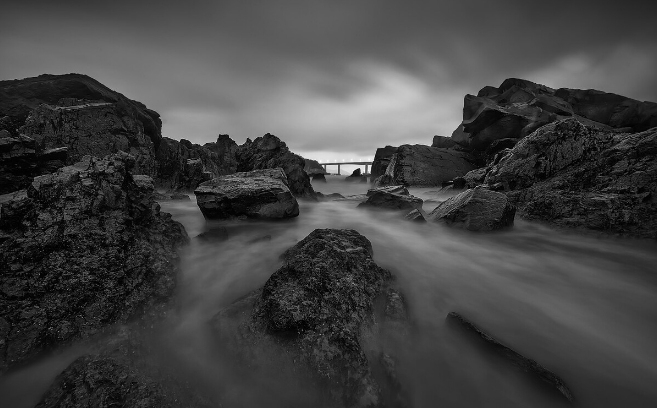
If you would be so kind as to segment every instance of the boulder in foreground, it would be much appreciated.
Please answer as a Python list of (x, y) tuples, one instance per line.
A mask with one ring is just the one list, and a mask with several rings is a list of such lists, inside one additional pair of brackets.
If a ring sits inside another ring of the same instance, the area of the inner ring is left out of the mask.
[(275, 219), (296, 217), (299, 213), (298, 203), (288, 187), (288, 179), (281, 168), (236, 173), (219, 177), (212, 180), (201, 183), (194, 192), (196, 196), (198, 206), (206, 219), (228, 219), (240, 217), (268, 219)]
[(450, 198), (442, 203), (427, 215), (427, 220), (434, 222), (443, 222), (450, 226), (462, 228), (473, 231), (487, 231), (496, 230), (513, 224), (516, 209), (505, 194), (493, 191), (480, 187), (468, 190)]
[(90, 335), (113, 323), (125, 321), (152, 306), (167, 302), (174, 288), (178, 267), (176, 249), (188, 240), (185, 229), (168, 214), (160, 212), (160, 206), (153, 200), (152, 180), (140, 178), (138, 184), (129, 173), (135, 159), (123, 152), (99, 159), (88, 156), (74, 165), (62, 168), (55, 173), (36, 177), (28, 189), (0, 199), (0, 324), (0, 370), (23, 362), (51, 347), (73, 339)]

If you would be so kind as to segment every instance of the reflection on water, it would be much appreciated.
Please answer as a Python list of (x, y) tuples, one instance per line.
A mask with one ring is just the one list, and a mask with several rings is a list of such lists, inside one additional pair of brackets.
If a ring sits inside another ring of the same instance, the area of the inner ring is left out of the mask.
[[(511, 230), (480, 234), (440, 226), (410, 223), (393, 214), (356, 209), (358, 201), (344, 200), (318, 203), (302, 202), (298, 218), (281, 222), (253, 222), (227, 225), (228, 240), (216, 241), (193, 240), (183, 253), (183, 271), (178, 289), (179, 313), (153, 336), (166, 364), (175, 365), (184, 378), (196, 382), (200, 390), (215, 399), (247, 405), (289, 406), (305, 398), (303, 391), (283, 386), (275, 376), (245, 380), (235, 370), (234, 366), (215, 356), (217, 346), (208, 330), (207, 321), (221, 308), (263, 284), (280, 264), (278, 255), (316, 228), (354, 228), (372, 241), (375, 261), (395, 274), (407, 298), (417, 331), (400, 356), (401, 381), (408, 387), (413, 407), (531, 406), (538, 407), (562, 406), (563, 401), (545, 396), (514, 371), (487, 358), (447, 328), (444, 319), (449, 311), (457, 311), (515, 350), (534, 359), (564, 379), (581, 407), (655, 406), (657, 396), (657, 292), (657, 247), (656, 243), (594, 238), (560, 231), (518, 220)], [(184, 224), (191, 238), (220, 224), (206, 224), (193, 199), (187, 202), (162, 202), (162, 209)], [(314, 185), (322, 193), (363, 194), (367, 184), (349, 184), (336, 177), (327, 177), (329, 183)], [(45, 379), (51, 380), (67, 359), (59, 355), (49, 371), (31, 370), (31, 374), (40, 381), (34, 392), (43, 393)], [(435, 189), (412, 189), (412, 193), (428, 200), (424, 210), (430, 210), (448, 195)], [(0, 380), (0, 393), (5, 393), (13, 375)], [(258, 239), (270, 234), (271, 239)]]

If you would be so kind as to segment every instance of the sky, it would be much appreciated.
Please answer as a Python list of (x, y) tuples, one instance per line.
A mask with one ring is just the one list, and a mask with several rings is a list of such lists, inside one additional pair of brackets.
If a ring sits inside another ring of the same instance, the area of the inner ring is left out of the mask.
[(319, 161), (371, 160), (378, 146), (408, 144), (431, 144), (433, 135), (450, 136), (462, 119), (463, 97), (488, 85), (499, 86), (506, 77), (523, 78), (555, 88), (597, 89), (643, 100), (657, 101), (657, 24), (653, 23), (657, 5), (650, 1), (510, 1), (500, 0), (452, 1), (320, 0), (212, 1), (52, 1), (8, 0), (0, 13), (0, 79), (18, 79), (46, 73), (59, 74), (74, 72), (89, 75), (114, 90), (143, 103), (162, 115), (164, 136), (203, 144), (215, 140), (218, 134), (229, 134), (238, 144), (270, 132), (281, 138), (294, 152)]

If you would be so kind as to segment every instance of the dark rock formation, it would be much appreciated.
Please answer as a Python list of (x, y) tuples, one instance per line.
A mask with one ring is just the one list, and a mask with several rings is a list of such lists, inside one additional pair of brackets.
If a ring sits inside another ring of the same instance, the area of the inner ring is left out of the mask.
[(299, 213), (298, 203), (288, 187), (288, 181), (281, 168), (241, 172), (220, 177), (201, 183), (194, 192), (199, 207), (204, 216), (208, 219), (227, 219), (240, 217), (272, 219), (296, 217)]
[(177, 268), (177, 248), (188, 240), (182, 224), (171, 220), (170, 215), (159, 211), (159, 206), (152, 198), (152, 183), (142, 177), (137, 183), (129, 173), (135, 159), (123, 152), (100, 159), (85, 157), (80, 163), (59, 169), (57, 173), (36, 177), (29, 188), (0, 199), (0, 359), (0, 370), (25, 361), (50, 347), (78, 337), (91, 335), (107, 325), (126, 320), (153, 306), (167, 301), (174, 287)]
[(422, 208), (423, 200), (417, 197), (410, 195), (407, 189), (403, 186), (389, 186), (387, 187), (372, 189), (368, 190), (367, 195), (367, 200), (359, 204), (357, 208), (375, 208), (391, 210), (401, 210), (420, 209)]
[(463, 177), (465, 181), (466, 188), (473, 188), (484, 183), (485, 178), (489, 168), (480, 168), (478, 169), (472, 170), (464, 175)]
[(401, 145), (393, 155), (386, 171), (386, 175), (390, 176), (393, 184), (400, 184), (412, 186), (439, 186), (444, 182), (449, 181), (458, 176), (462, 176), (475, 168), (474, 160), (469, 154), (451, 149), (443, 149), (420, 145)]
[(447, 148), (452, 148), (458, 146), (456, 142), (451, 138), (450, 137), (440, 136), (437, 135), (433, 137), (433, 141), (431, 147), (442, 148), (449, 149)]
[(372, 181), (379, 177), (385, 173), (389, 163), (394, 153), (396, 153), (398, 148), (391, 146), (385, 146), (387, 147), (377, 149), (375, 155), (372, 165), (371, 172), (371, 177)]
[(323, 194), (319, 192), (316, 192), (317, 196), (319, 200), (325, 200), (323, 201), (331, 200), (344, 199), (345, 197), (338, 193)]
[(448, 225), (474, 231), (489, 231), (499, 229), (513, 224), (516, 209), (510, 202), (506, 195), (483, 188), (478, 187), (466, 191), (446, 200), (428, 214), (427, 220), (434, 222), (443, 222)]
[(529, 81), (517, 79), (507, 79), (497, 88), (486, 86), (475, 96), (466, 94), (463, 111), (463, 121), (459, 127), (452, 135), (452, 139), (462, 146), (472, 150), (487, 151), (496, 140), (507, 139), (522, 139), (543, 125), (572, 116), (578, 117), (582, 121), (603, 129), (628, 127), (634, 132), (646, 130), (657, 125), (657, 103), (641, 102), (621, 96), (594, 90), (560, 89), (556, 90)]
[(604, 131), (581, 123), (575, 119), (569, 119), (545, 126), (521, 141), (487, 173), (485, 183), (492, 185), (501, 185), (509, 197), (518, 207), (520, 215), (525, 218), (543, 220), (564, 227), (581, 227), (602, 232), (648, 238), (657, 238), (657, 129), (632, 134)]
[(156, 152), (157, 170), (156, 186), (167, 191), (192, 191), (201, 183), (223, 175), (234, 173), (237, 169), (238, 165), (235, 157), (238, 146), (228, 135), (219, 135), (216, 142), (206, 144), (202, 146), (190, 142), (184, 139), (177, 141), (167, 138), (163, 138)]
[(289, 151), (285, 143), (275, 136), (270, 134), (267, 134), (262, 137), (256, 138), (253, 142), (249, 139), (236, 150), (236, 157), (238, 164), (237, 171), (243, 172), (262, 169), (275, 168), (282, 168), (287, 178), (290, 191), (294, 196), (314, 200), (316, 200), (315, 191), (311, 185), (309, 175), (304, 171), (305, 163), (305, 159)]
[(413, 209), (408, 213), (404, 216), (406, 220), (417, 222), (426, 222), (425, 216), (426, 214), (420, 209)]
[(317, 175), (322, 175), (326, 174), (324, 167), (320, 165), (317, 161), (309, 159), (303, 159), (305, 160), (305, 164), (304, 169), (308, 175), (313, 176), (313, 180), (315, 180), (314, 176)]
[(358, 168), (354, 170), (351, 175), (347, 176), (345, 179), (345, 181), (350, 182), (360, 182), (362, 177), (361, 170), (362, 169)]
[[(288, 357), (296, 372), (309, 372), (307, 376), (328, 390), (328, 398), (342, 406), (382, 406), (381, 387), (389, 388), (387, 384), (378, 384), (372, 376), (372, 367), (378, 364), (380, 352), (374, 338), (373, 324), (377, 322), (399, 333), (399, 325), (407, 321), (405, 304), (399, 292), (389, 287), (392, 279), (390, 272), (376, 265), (372, 258), (372, 245), (367, 239), (354, 230), (317, 229), (282, 255), (284, 265), (272, 275), (262, 288), (215, 317), (214, 325), (218, 333), (227, 333), (231, 319), (240, 316), (245, 320), (239, 327), (239, 339), (236, 344), (240, 348), (274, 345), (283, 349), (277, 355)], [(385, 306), (382, 316), (375, 317), (375, 302), (380, 297)], [(277, 372), (291, 368), (277, 365)], [(252, 358), (264, 355), (254, 351)]]
[(484, 341), (486, 346), (496, 354), (498, 354), (523, 371), (534, 376), (555, 389), (570, 402), (575, 401), (572, 393), (562, 379), (552, 372), (542, 366), (535, 361), (527, 358), (501, 343), (480, 329), (474, 324), (457, 313), (452, 312), (447, 315), (447, 322), (466, 330), (471, 334), (475, 335), (480, 339)]
[(312, 175), (312, 181), (317, 182), (321, 182), (326, 183), (327, 181), (325, 175), (322, 173), (317, 173)]

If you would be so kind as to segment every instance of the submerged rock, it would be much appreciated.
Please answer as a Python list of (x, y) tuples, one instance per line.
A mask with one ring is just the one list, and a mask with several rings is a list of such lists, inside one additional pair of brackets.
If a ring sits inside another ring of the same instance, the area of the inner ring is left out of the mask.
[(209, 219), (226, 219), (240, 217), (274, 219), (296, 217), (299, 213), (299, 204), (288, 187), (288, 181), (281, 168), (235, 173), (230, 175), (222, 176), (200, 184), (194, 192), (199, 207), (204, 216)]
[(501, 343), (488, 334), (484, 332), (471, 322), (455, 312), (450, 312), (446, 319), (448, 323), (457, 325), (475, 335), (484, 341), (486, 345), (495, 353), (501, 356), (523, 371), (534, 376), (553, 387), (564, 397), (570, 402), (574, 401), (573, 394), (563, 380), (555, 374), (542, 366), (535, 361), (527, 358)]
[(499, 229), (513, 224), (516, 209), (510, 202), (505, 194), (478, 187), (461, 193), (446, 200), (428, 214), (427, 221), (438, 222), (443, 222), (450, 226), (462, 228), (473, 231), (489, 231)]
[[(238, 327), (239, 339), (234, 343), (246, 354), (256, 359), (264, 354), (257, 351), (250, 353), (243, 348), (274, 347), (282, 350), (274, 354), (289, 357), (288, 363), (295, 367), (278, 366), (278, 371), (290, 370), (309, 373), (309, 377), (328, 390), (328, 399), (343, 406), (378, 406), (382, 404), (380, 386), (371, 375), (372, 364), (377, 364), (380, 347), (371, 339), (377, 331), (374, 327), (376, 321), (401, 323), (408, 320), (402, 296), (395, 290), (388, 290), (392, 280), (390, 272), (378, 266), (372, 259), (372, 246), (368, 239), (353, 230), (317, 229), (283, 254), (283, 266), (272, 274), (261, 290), (256, 291), (215, 317), (214, 325), (218, 333), (227, 333), (236, 328), (229, 319), (241, 318), (242, 322)], [(385, 309), (382, 316), (375, 317), (375, 300), (384, 298)]]
[(135, 159), (123, 152), (100, 159), (86, 157), (75, 165), (62, 168), (55, 173), (36, 177), (28, 189), (0, 200), (0, 334), (0, 371), (25, 361), (42, 351), (75, 338), (91, 335), (106, 326), (129, 319), (156, 305), (167, 302), (174, 288), (178, 265), (177, 248), (188, 241), (185, 229), (168, 214), (160, 212), (160, 207), (153, 199), (152, 181), (141, 179), (138, 184), (129, 173)]

